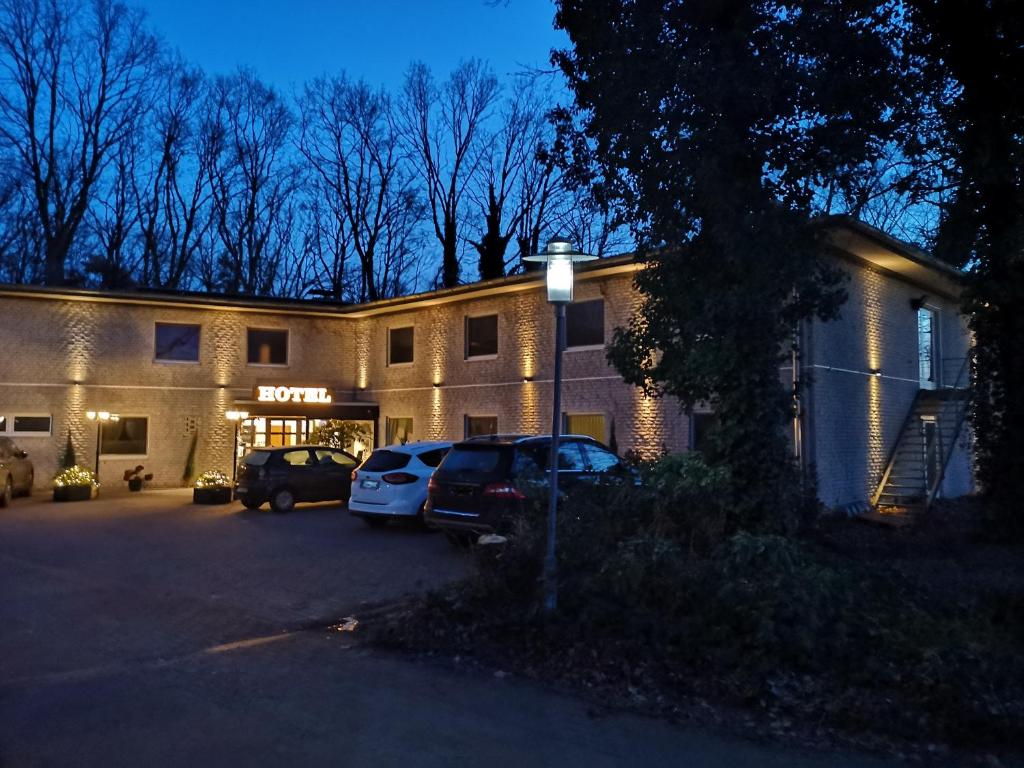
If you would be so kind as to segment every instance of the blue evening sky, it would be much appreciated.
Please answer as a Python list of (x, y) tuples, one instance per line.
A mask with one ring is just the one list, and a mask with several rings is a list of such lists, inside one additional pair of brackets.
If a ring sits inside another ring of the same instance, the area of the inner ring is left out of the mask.
[(511, 0), (490, 4), (482, 0), (244, 0), (128, 0), (146, 10), (152, 28), (188, 60), (201, 66), (208, 74), (226, 74), (241, 66), (252, 67), (263, 80), (287, 92), (311, 77), (344, 69), (351, 77), (397, 90), (410, 61), (425, 60), (440, 81), (462, 59), (476, 57), (488, 61), (500, 79), (524, 66), (548, 69), (550, 49), (567, 45), (565, 33), (553, 29), (554, 6), (552, 0)]

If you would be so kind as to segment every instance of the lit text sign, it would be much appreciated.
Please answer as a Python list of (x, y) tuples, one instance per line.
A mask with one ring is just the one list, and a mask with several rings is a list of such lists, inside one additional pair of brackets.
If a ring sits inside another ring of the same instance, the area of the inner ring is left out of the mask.
[(257, 401), (262, 402), (326, 404), (333, 402), (327, 388), (264, 385), (258, 385), (257, 390)]

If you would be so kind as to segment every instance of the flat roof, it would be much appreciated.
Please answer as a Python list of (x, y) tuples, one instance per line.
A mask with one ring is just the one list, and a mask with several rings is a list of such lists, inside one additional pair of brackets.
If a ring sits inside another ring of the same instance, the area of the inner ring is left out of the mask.
[[(541, 270), (369, 302), (356, 304), (318, 299), (291, 299), (151, 289), (120, 291), (98, 289), (28, 285), (0, 284), (0, 297), (25, 298), (144, 305), (189, 309), (204, 308), (253, 313), (268, 313), (316, 317), (340, 317), (361, 318), (482, 297), (527, 291), (542, 287), (545, 273)], [(833, 216), (822, 220), (832, 231), (830, 241), (845, 254), (929, 289), (951, 296), (959, 295), (963, 272), (955, 267), (939, 260), (913, 245), (899, 240), (874, 227), (848, 216)], [(580, 280), (594, 279), (633, 272), (642, 267), (631, 252), (580, 264), (576, 270)]]

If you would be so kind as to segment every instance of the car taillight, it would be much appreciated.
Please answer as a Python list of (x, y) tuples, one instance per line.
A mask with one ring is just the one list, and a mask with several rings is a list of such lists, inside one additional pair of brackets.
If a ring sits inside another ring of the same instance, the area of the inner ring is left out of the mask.
[(353, 470), (351, 474), (351, 479), (353, 482), (357, 480), (358, 476), (358, 472), (357, 470)]
[(439, 489), (439, 483), (432, 476), (428, 481), (427, 487), (428, 489), (428, 493), (436, 493)]
[(382, 479), (387, 483), (396, 485), (412, 483), (418, 480), (417, 476), (403, 472), (399, 472), (395, 473), (390, 473), (382, 475)]
[(495, 498), (520, 500), (525, 499), (525, 495), (517, 488), (513, 485), (508, 483), (493, 483), (486, 485), (483, 491), (483, 495)]

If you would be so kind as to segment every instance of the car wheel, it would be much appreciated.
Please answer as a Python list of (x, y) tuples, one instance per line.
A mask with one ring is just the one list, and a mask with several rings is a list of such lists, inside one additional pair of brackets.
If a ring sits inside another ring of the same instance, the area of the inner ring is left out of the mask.
[(245, 508), (251, 510), (258, 510), (262, 506), (262, 502), (258, 502), (254, 499), (249, 498), (242, 496), (244, 497), (239, 497), (239, 499)]
[(387, 525), (388, 520), (386, 519), (374, 516), (364, 516), (362, 518), (365, 524), (372, 528), (381, 528)]
[(271, 509), (276, 513), (282, 514), (290, 512), (294, 509), (295, 503), (295, 495), (290, 489), (284, 488), (276, 490), (271, 498)]
[(5, 481), (2, 492), (0, 492), (0, 508), (5, 508), (9, 506), (11, 502), (13, 491), (13, 484), (9, 476)]

